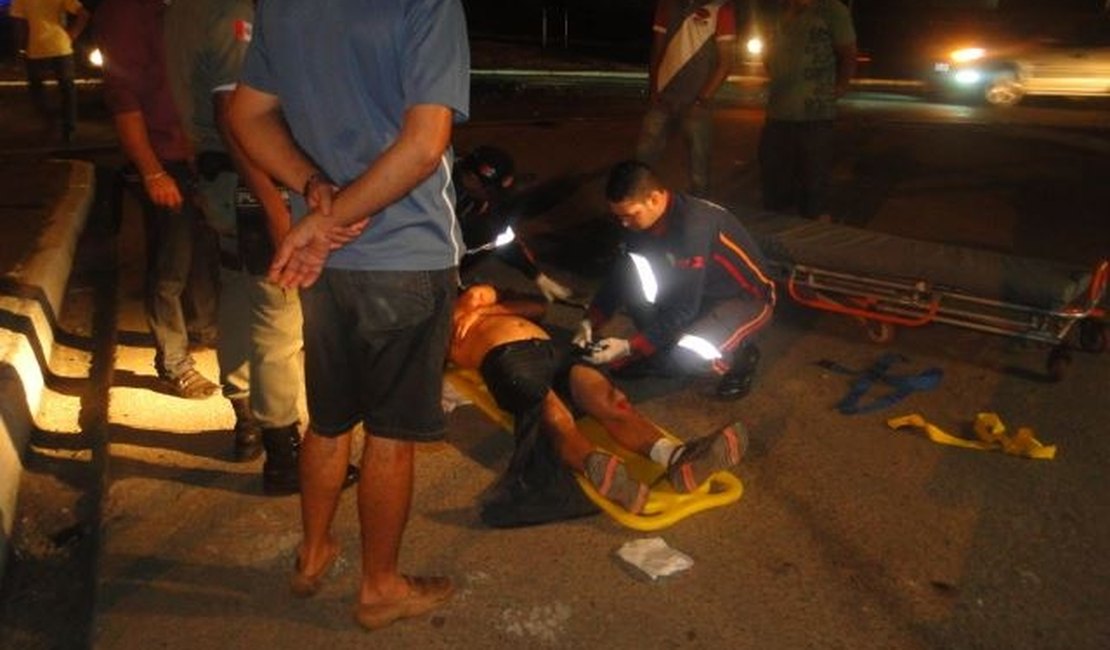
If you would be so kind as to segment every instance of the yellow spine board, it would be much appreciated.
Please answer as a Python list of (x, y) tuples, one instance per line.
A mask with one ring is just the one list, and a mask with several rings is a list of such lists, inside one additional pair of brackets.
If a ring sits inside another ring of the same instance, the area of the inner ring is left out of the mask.
[[(600, 495), (586, 477), (576, 473), (578, 484), (585, 494), (608, 515), (626, 527), (637, 530), (650, 531), (663, 529), (695, 513), (737, 502), (742, 496), (743, 486), (739, 478), (729, 472), (717, 472), (700, 488), (690, 493), (678, 493), (664, 476), (662, 468), (641, 455), (630, 452), (616, 444), (600, 424), (591, 417), (582, 417), (576, 423), (584, 435), (597, 446), (623, 458), (632, 477), (652, 487), (642, 514), (632, 514)], [(508, 431), (512, 430), (512, 416), (500, 409), (475, 371), (452, 369), (447, 371), (446, 378), (458, 392), (469, 399), (492, 420)], [(661, 428), (661, 433), (677, 443), (682, 441)]]

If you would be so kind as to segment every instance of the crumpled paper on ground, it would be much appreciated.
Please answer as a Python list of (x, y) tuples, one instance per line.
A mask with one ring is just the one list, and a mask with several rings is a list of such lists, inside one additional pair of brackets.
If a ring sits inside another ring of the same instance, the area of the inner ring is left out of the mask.
[(629, 564), (637, 568), (653, 580), (686, 570), (693, 566), (693, 560), (687, 555), (671, 547), (660, 537), (653, 537), (634, 540), (622, 545), (617, 552), (618, 556)]

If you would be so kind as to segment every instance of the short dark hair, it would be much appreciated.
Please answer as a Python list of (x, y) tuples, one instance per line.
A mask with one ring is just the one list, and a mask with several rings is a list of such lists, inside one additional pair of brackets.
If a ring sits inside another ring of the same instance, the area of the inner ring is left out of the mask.
[(611, 203), (619, 203), (624, 201), (644, 198), (652, 191), (665, 189), (664, 185), (651, 167), (642, 161), (634, 160), (625, 160), (614, 165), (610, 171), (605, 191), (607, 201)]

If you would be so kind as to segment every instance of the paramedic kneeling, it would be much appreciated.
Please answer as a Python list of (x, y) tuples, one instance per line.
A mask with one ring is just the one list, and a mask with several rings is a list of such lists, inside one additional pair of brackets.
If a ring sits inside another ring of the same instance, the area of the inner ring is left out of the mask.
[[(651, 168), (639, 161), (624, 161), (610, 171), (605, 194), (611, 211), (625, 229), (622, 260), (595, 296), (573, 341), (591, 349), (590, 360), (628, 374), (664, 374), (714, 372), (722, 376), (716, 390), (720, 398), (737, 399), (749, 393), (760, 353), (751, 342), (752, 336), (770, 322), (775, 301), (775, 287), (764, 270), (763, 257), (754, 241), (732, 213), (716, 204), (667, 189)], [(609, 337), (593, 342), (593, 332), (606, 323), (622, 306), (638, 330), (627, 339)]]

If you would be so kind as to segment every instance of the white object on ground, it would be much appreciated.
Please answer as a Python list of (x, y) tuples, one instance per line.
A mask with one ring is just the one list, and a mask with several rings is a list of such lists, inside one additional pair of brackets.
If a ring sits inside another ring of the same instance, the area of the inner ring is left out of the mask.
[(618, 549), (617, 553), (620, 558), (637, 568), (653, 580), (686, 570), (693, 566), (693, 560), (687, 555), (671, 547), (660, 537), (652, 537), (634, 540), (624, 544)]

